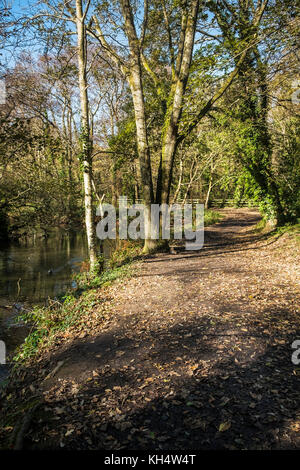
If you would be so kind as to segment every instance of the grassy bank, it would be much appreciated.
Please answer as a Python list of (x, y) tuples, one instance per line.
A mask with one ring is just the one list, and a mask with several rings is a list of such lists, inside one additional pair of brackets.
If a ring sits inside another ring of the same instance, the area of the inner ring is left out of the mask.
[(224, 216), (222, 214), (215, 210), (207, 209), (209, 210), (205, 210), (204, 217), (204, 225), (207, 226), (220, 222)]
[(293, 223), (288, 224), (282, 227), (278, 227), (275, 232), (279, 235), (279, 236), (284, 234), (287, 233), (293, 237), (299, 244), (300, 242), (300, 219), (298, 219), (299, 222), (293, 224)]
[(275, 237), (279, 237), (285, 234), (289, 235), (294, 239), (295, 239), (297, 243), (300, 243), (300, 219), (297, 219), (296, 223), (294, 222), (288, 223), (283, 226), (277, 227), (272, 226), (265, 218), (262, 218), (255, 227), (254, 230), (258, 233), (267, 233)]

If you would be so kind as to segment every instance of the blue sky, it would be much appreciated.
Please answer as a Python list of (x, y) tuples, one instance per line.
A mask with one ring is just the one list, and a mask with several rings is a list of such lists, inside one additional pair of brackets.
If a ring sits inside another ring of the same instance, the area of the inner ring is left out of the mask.
[(11, 5), (13, 13), (19, 15), (23, 13), (25, 9), (26, 11), (30, 2), (27, 0), (8, 0), (8, 2), (7, 3)]

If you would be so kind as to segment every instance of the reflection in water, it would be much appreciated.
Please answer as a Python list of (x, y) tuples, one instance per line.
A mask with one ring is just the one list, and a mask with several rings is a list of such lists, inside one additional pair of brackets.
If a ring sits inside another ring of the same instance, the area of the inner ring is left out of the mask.
[[(29, 331), (27, 326), (19, 322), (18, 317), (23, 310), (29, 309), (32, 305), (44, 303), (48, 298), (52, 299), (65, 292), (68, 288), (77, 286), (72, 279), (72, 274), (79, 271), (81, 262), (88, 258), (88, 253), (85, 232), (70, 233), (55, 231), (46, 239), (36, 237), (19, 244), (13, 244), (7, 247), (0, 247), (0, 340), (4, 340), (10, 357), (16, 347), (23, 342)], [(114, 248), (114, 241), (104, 241), (103, 252), (104, 258), (108, 259)], [(10, 369), (0, 364), (0, 384), (7, 376)]]
[(52, 298), (64, 292), (71, 284), (71, 276), (73, 272), (79, 271), (81, 261), (87, 258), (87, 247), (85, 233), (69, 233), (55, 232), (47, 239), (32, 239), (24, 243), (16, 245), (11, 245), (4, 249), (0, 250), (0, 299), (16, 302), (40, 303), (49, 297)]

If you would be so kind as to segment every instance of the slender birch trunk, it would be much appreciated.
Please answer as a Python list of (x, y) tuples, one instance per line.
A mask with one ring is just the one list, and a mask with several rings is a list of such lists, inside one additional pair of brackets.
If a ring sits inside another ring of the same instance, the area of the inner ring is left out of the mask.
[(179, 178), (176, 190), (174, 194), (173, 199), (171, 204), (175, 204), (179, 195), (181, 188), (182, 184), (183, 170), (183, 161), (184, 160), (180, 159), (180, 169)]
[(85, 221), (90, 263), (90, 270), (93, 271), (97, 270), (98, 264), (98, 258), (95, 227), (94, 222), (93, 200), (92, 183), (92, 144), (90, 134), (89, 109), (88, 94), (87, 90), (88, 86), (87, 79), (87, 51), (86, 42), (85, 19), (83, 13), (82, 0), (76, 0), (76, 16), (77, 38), (78, 71), (79, 81), (80, 98), (81, 112), (81, 130), (80, 134), (81, 154), (81, 161), (83, 168), (84, 194), (85, 214)]
[(212, 174), (210, 174), (208, 190), (207, 191), (205, 203), (205, 209), (208, 209), (209, 207), (209, 200), (212, 187)]

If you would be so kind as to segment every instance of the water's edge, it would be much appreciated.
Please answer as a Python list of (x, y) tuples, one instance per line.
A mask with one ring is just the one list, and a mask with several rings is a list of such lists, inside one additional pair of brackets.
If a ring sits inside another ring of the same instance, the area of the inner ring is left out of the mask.
[[(16, 243), (0, 248), (0, 339), (6, 344), (6, 364), (0, 364), (0, 387), (4, 385), (9, 375), (10, 363), (16, 348), (23, 343), (30, 330), (26, 325), (18, 322), (17, 317), (24, 311), (29, 310), (37, 305), (45, 305), (48, 300), (64, 295), (72, 287), (72, 278), (73, 274), (80, 271), (83, 261), (87, 259), (88, 254), (85, 234), (82, 232), (68, 233), (57, 230), (50, 235), (47, 239), (43, 238), (26, 240), (22, 243)], [(104, 248), (104, 257), (109, 258), (112, 250), (111, 246), (107, 244)]]

